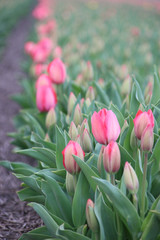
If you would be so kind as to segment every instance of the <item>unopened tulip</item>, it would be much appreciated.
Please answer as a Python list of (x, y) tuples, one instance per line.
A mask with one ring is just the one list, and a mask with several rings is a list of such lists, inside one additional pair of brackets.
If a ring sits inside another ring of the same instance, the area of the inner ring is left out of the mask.
[(63, 156), (63, 164), (66, 170), (71, 174), (75, 174), (79, 172), (80, 172), (80, 168), (79, 166), (74, 159), (73, 156), (74, 155), (78, 156), (83, 162), (84, 160), (84, 158), (85, 154), (82, 149), (81, 147), (78, 143), (73, 141), (69, 141), (68, 145), (65, 148), (62, 152)]
[(113, 141), (112, 141), (104, 148), (103, 157), (103, 163), (105, 170), (109, 173), (115, 173), (119, 170), (120, 166), (120, 153), (119, 148), (117, 143)]
[(68, 172), (67, 171), (66, 178), (66, 188), (69, 195), (73, 196), (75, 191), (76, 184), (74, 176)]
[(77, 100), (73, 92), (71, 92), (69, 96), (68, 103), (68, 113), (70, 116), (72, 112), (75, 104)]
[(91, 101), (90, 98), (87, 98), (85, 101), (86, 106), (89, 107), (91, 105)]
[(95, 92), (92, 86), (90, 86), (87, 91), (86, 96), (86, 100), (88, 97), (91, 101), (95, 99)]
[(78, 131), (74, 122), (72, 121), (70, 125), (69, 131), (69, 135), (71, 139), (71, 140), (75, 141), (78, 135)]
[(38, 63), (40, 64), (36, 64), (34, 67), (34, 75), (38, 77), (40, 75), (45, 72), (46, 72), (47, 68), (47, 65), (46, 64)]
[(55, 124), (56, 122), (56, 113), (54, 109), (55, 108), (51, 108), (48, 112), (46, 118), (46, 127), (48, 128)]
[(80, 127), (80, 134), (82, 135), (84, 131), (84, 129), (87, 129), (89, 133), (90, 131), (87, 119), (85, 118), (82, 123)]
[(142, 112), (140, 109), (137, 113), (133, 121), (134, 123), (134, 128), (136, 137), (140, 140), (142, 136), (142, 134), (144, 130), (147, 126), (149, 123), (154, 129), (154, 117), (152, 112), (149, 108), (148, 112)]
[(150, 125), (147, 125), (147, 126), (143, 132), (141, 138), (141, 149), (144, 151), (150, 152), (152, 150), (154, 141), (153, 129), (152, 125), (148, 124)]
[(36, 83), (35, 88), (36, 86), (36, 89), (41, 86), (46, 86), (51, 87), (52, 86), (51, 79), (45, 74), (41, 74), (37, 80)]
[(93, 233), (95, 233), (99, 232), (99, 226), (98, 221), (95, 214), (94, 209), (94, 204), (92, 200), (90, 199), (87, 200), (86, 209), (86, 217), (89, 228), (91, 229)]
[(53, 56), (55, 57), (53, 58), (61, 58), (62, 56), (62, 48), (59, 46), (57, 46), (54, 50)]
[(92, 128), (92, 132), (97, 142), (98, 142), (105, 145), (112, 141), (116, 141), (118, 138), (121, 130), (120, 127), (119, 123), (116, 116), (113, 112), (112, 110), (103, 109), (98, 112), (99, 113), (95, 112), (92, 116), (91, 121)]
[(48, 69), (48, 73), (53, 83), (57, 84), (61, 84), (64, 83), (64, 82), (66, 78), (66, 69), (64, 63), (58, 58), (56, 58), (49, 64)]
[(130, 145), (133, 151), (134, 150), (135, 150), (137, 146), (137, 137), (136, 139), (134, 128), (133, 129), (131, 133), (130, 140)]
[(37, 89), (36, 97), (36, 101), (37, 107), (38, 108), (40, 112), (48, 111), (52, 108), (55, 108), (57, 101), (57, 97), (55, 92), (53, 88), (46, 86), (39, 86)]
[(74, 111), (73, 120), (76, 126), (80, 125), (82, 123), (83, 119), (81, 109), (79, 105), (80, 104), (77, 104)]
[(128, 75), (123, 82), (121, 87), (121, 91), (122, 95), (126, 95), (130, 93), (132, 80), (130, 76)]
[(124, 180), (126, 187), (132, 194), (136, 194), (138, 190), (139, 186), (139, 182), (136, 174), (134, 170), (131, 165), (127, 162), (126, 162), (124, 167), (124, 171), (123, 176), (124, 176)]
[(98, 157), (97, 166), (99, 173), (101, 173), (101, 168), (103, 161), (103, 155), (105, 147), (103, 144), (102, 146)]
[(35, 48), (36, 44), (33, 42), (27, 42), (24, 47), (25, 51), (28, 55), (31, 55), (33, 52)]
[(92, 150), (92, 143), (91, 138), (87, 129), (84, 129), (84, 131), (81, 138), (82, 146), (82, 147), (85, 153), (86, 152), (91, 152)]

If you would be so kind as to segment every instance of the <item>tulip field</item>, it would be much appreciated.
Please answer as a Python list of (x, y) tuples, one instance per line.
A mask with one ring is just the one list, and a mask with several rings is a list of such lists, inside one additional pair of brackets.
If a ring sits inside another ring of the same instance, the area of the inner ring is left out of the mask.
[[(16, 130), (7, 133), (12, 139), (15, 154), (29, 158), (31, 163), (19, 160), (1, 159), (0, 166), (12, 172), (16, 178), (21, 181), (21, 188), (16, 190), (20, 201), (25, 201), (39, 217), (37, 228), (32, 227), (19, 236), (19, 240), (135, 240), (160, 240), (160, 234), (160, 27), (160, 1), (90, 0), (38, 0), (32, 10), (34, 21), (32, 28), (24, 45), (25, 57), (21, 63), (21, 67), (26, 77), (19, 80), (23, 90), (11, 96), (13, 100), (20, 106), (20, 110), (12, 120)], [(5, 237), (1, 239), (15, 239)]]

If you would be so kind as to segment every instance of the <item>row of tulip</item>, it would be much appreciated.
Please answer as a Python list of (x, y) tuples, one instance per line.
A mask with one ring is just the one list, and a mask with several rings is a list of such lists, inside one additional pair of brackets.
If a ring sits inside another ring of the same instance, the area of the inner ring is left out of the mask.
[[(107, 49), (103, 43), (103, 38), (96, 42), (94, 52), (92, 48), (87, 49), (84, 43), (72, 42), (68, 36), (70, 29), (64, 30), (65, 22), (72, 17), (74, 6), (81, 5), (87, 7), (87, 16), (92, 18), (93, 11), (103, 11), (98, 8), (98, 2), (72, 2), (66, 3), (66, 10), (63, 9), (63, 20), (57, 17), (57, 21), (53, 17), (53, 10), (55, 11), (54, 15), (59, 14), (61, 1), (40, 0), (33, 12), (33, 16), (37, 19), (36, 32), (37, 42), (30, 41), (25, 44), (25, 52), (31, 57), (23, 67), (30, 72), (30, 79), (23, 80), (24, 93), (13, 97), (22, 107), (22, 112), (14, 119), (18, 132), (9, 134), (14, 138), (13, 144), (17, 145), (15, 152), (33, 157), (39, 162), (36, 168), (20, 162), (14, 163), (3, 160), (0, 164), (12, 171), (23, 182), (22, 189), (18, 193), (20, 199), (29, 203), (40, 216), (44, 222), (44, 226), (23, 235), (19, 240), (43, 239), (79, 239), (83, 240), (92, 239), (144, 239), (158, 239), (160, 234), (159, 225), (160, 221), (159, 172), (159, 150), (160, 142), (159, 131), (160, 81), (156, 67), (153, 78), (147, 86), (144, 95), (141, 88), (142, 84), (146, 84), (146, 79), (141, 83), (133, 76), (128, 75), (129, 71), (127, 65), (118, 66), (112, 62), (111, 72), (107, 73), (108, 79), (104, 76), (107, 70), (103, 70), (104, 54), (100, 51)], [(91, 61), (83, 61), (80, 70), (77, 66), (79, 59), (86, 59), (86, 51)], [(132, 37), (138, 37), (141, 31), (137, 28), (132, 29)], [(88, 47), (92, 35), (89, 29), (89, 36), (85, 43)], [(143, 77), (144, 71), (139, 72)], [(134, 66), (134, 60), (130, 66)], [(113, 8), (108, 4), (109, 9)]]

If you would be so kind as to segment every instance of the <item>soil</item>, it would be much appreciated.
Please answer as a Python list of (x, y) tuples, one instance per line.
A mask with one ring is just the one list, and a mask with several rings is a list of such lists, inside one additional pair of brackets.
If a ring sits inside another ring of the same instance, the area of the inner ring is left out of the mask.
[[(9, 132), (15, 131), (12, 122), (13, 117), (17, 114), (19, 110), (19, 106), (10, 99), (10, 96), (16, 93), (21, 91), (19, 80), (25, 76), (21, 69), (21, 64), (25, 58), (23, 49), (33, 22), (31, 15), (29, 15), (21, 20), (12, 31), (8, 38), (5, 49), (1, 58), (0, 63), (0, 160), (18, 161), (22, 161), (29, 164), (33, 165), (35, 164), (34, 160), (23, 156), (12, 153), (13, 147), (11, 144), (11, 138), (6, 135)], [(27, 203), (20, 201), (17, 196), (16, 191), (20, 189), (20, 181), (13, 176), (11, 172), (0, 166), (0, 240), (17, 240), (22, 234), (42, 225), (42, 222), (38, 215), (34, 211), (34, 210), (27, 205)]]

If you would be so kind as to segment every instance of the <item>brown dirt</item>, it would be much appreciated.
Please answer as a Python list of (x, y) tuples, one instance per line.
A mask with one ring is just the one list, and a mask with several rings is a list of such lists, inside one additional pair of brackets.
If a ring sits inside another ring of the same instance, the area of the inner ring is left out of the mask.
[[(18, 113), (19, 107), (14, 102), (9, 99), (11, 95), (21, 91), (18, 81), (25, 76), (21, 69), (20, 65), (23, 61), (25, 57), (23, 51), (24, 44), (27, 40), (27, 38), (33, 22), (31, 15), (29, 15), (19, 22), (13, 30), (9, 37), (7, 41), (5, 50), (2, 57), (0, 61), (0, 160), (18, 161), (22, 161), (30, 164), (34, 164), (33, 160), (23, 156), (17, 155), (12, 153), (13, 146), (11, 144), (11, 138), (6, 135), (9, 132), (15, 131), (13, 127), (12, 122), (13, 117)], [(26, 202), (20, 202), (17, 196), (16, 192), (20, 187), (20, 181), (13, 176), (12, 174), (2, 167), (0, 167), (0, 240), (16, 240), (20, 237), (22, 233), (27, 232), (41, 225), (42, 223), (40, 219), (33, 209), (28, 206)]]

